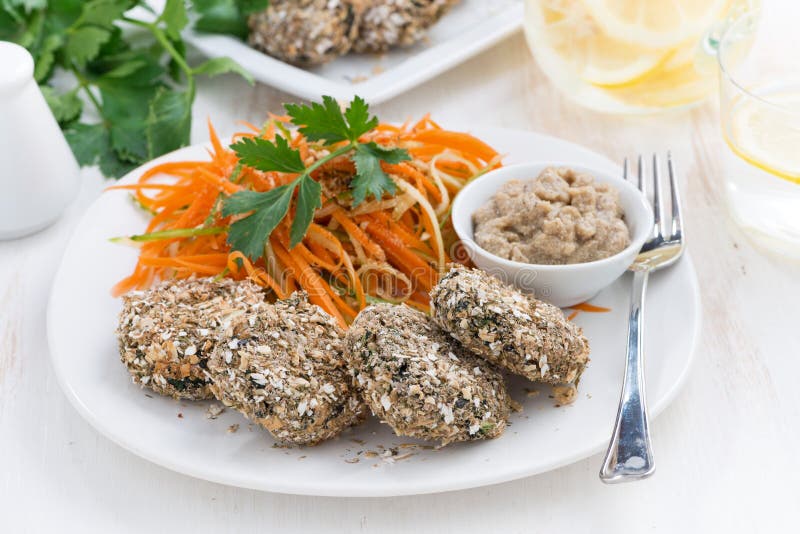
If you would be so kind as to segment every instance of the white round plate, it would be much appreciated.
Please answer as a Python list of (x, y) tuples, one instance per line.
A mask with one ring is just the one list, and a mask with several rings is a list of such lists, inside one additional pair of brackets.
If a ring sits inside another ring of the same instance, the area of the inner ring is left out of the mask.
[[(378, 104), (409, 90), (453, 67), (499, 42), (522, 28), (523, 4), (521, 0), (463, 0), (428, 31), (424, 41), (414, 46), (395, 49), (379, 54), (348, 54), (323, 65), (308, 69), (296, 67), (254, 49), (239, 39), (231, 36), (190, 31), (185, 32), (186, 40), (208, 57), (232, 57), (259, 81), (303, 98), (315, 100), (322, 94), (334, 96), (337, 100), (350, 101), (356, 94), (373, 104)], [(153, 4), (163, 4), (163, 0), (149, 0)]]
[[(577, 401), (569, 406), (555, 408), (549, 387), (513, 380), (512, 397), (523, 405), (523, 411), (511, 416), (511, 425), (500, 439), (455, 445), (436, 450), (397, 436), (374, 419), (334, 440), (312, 448), (277, 448), (269, 435), (229, 409), (214, 420), (205, 416), (209, 403), (180, 402), (157, 396), (133, 384), (119, 359), (114, 331), (121, 303), (108, 292), (114, 283), (131, 271), (138, 251), (108, 242), (109, 237), (141, 233), (147, 218), (121, 190), (103, 194), (87, 211), (70, 242), (55, 279), (48, 311), (48, 335), (53, 365), (63, 390), (78, 410), (98, 431), (132, 452), (169, 469), (214, 482), (274, 492), (332, 496), (392, 496), (450, 491), (502, 482), (550, 470), (595, 454), (606, 446), (615, 417), (623, 369), (630, 278), (624, 276), (597, 296), (592, 303), (613, 309), (608, 313), (581, 313), (576, 319), (591, 343), (591, 364), (581, 380)], [(647, 389), (652, 416), (658, 415), (674, 397), (689, 370), (699, 325), (700, 311), (697, 282), (688, 256), (673, 267), (652, 277), (647, 303), (645, 333)], [(538, 160), (569, 161), (619, 172), (618, 167), (602, 156), (565, 141), (525, 131), (479, 129), (473, 132), (506, 155), (506, 164)], [(192, 146), (167, 155), (155, 162), (205, 158), (205, 146)], [(121, 181), (132, 184), (143, 170), (139, 168)], [(527, 395), (526, 388), (540, 392)]]

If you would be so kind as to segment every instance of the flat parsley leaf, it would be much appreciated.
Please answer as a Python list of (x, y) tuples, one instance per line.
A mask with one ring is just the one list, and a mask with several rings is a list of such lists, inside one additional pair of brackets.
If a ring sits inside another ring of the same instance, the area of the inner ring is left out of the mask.
[(321, 185), (310, 176), (312, 172), (335, 157), (351, 156), (356, 166), (356, 174), (351, 183), (355, 205), (362, 203), (369, 195), (379, 199), (385, 192), (395, 193), (396, 185), (382, 169), (381, 162), (395, 164), (410, 159), (406, 150), (382, 147), (374, 142), (360, 143), (359, 138), (377, 126), (378, 118), (370, 116), (368, 104), (357, 96), (343, 113), (334, 98), (325, 95), (321, 103), (314, 103), (310, 106), (289, 104), (285, 106), (292, 121), (309, 140), (330, 144), (346, 142), (306, 168), (298, 150), (291, 148), (286, 138), (282, 136), (276, 137), (274, 142), (260, 138), (246, 138), (231, 146), (240, 159), (240, 163), (266, 172), (273, 171), (300, 174), (293, 182), (274, 190), (263, 193), (248, 191), (234, 194), (225, 201), (223, 213), (230, 214), (252, 213), (232, 225), (228, 240), (232, 247), (255, 259), (263, 253), (264, 244), (274, 229), (287, 214), (294, 192), (298, 191), (290, 234), (290, 249), (302, 241), (313, 219), (315, 211), (321, 207)]
[(46, 7), (48, 1), (44, 0), (11, 0), (7, 3), (11, 6), (16, 5), (24, 8), (28, 12), (29, 12), (35, 9), (40, 9)]
[(92, 0), (84, 4), (80, 15), (69, 29), (64, 51), (67, 58), (81, 68), (85, 66), (87, 62), (95, 58), (101, 50), (102, 45), (111, 40), (114, 22), (133, 4), (128, 0)]
[(232, 72), (238, 74), (247, 81), (251, 85), (255, 84), (253, 76), (238, 63), (230, 58), (226, 57), (217, 57), (209, 60), (194, 68), (193, 70), (194, 74), (201, 74), (213, 77), (218, 75)]
[(411, 159), (405, 149), (390, 149), (382, 147), (373, 142), (365, 144), (359, 144), (356, 148), (353, 158), (356, 165), (357, 173), (351, 183), (354, 205), (357, 206), (369, 196), (373, 196), (377, 199), (381, 198), (384, 192), (394, 194), (396, 190), (396, 185), (383, 170), (381, 166), (381, 161), (394, 164)]
[(284, 105), (288, 114), (292, 119), (292, 123), (299, 127), (299, 131), (309, 139), (313, 141), (325, 141), (328, 145), (344, 141), (356, 143), (361, 136), (379, 125), (377, 117), (370, 117), (368, 104), (357, 95), (343, 114), (339, 105), (333, 97), (324, 96), (322, 103), (312, 103), (311, 106), (291, 104)]
[(69, 124), (79, 118), (83, 109), (83, 103), (77, 95), (77, 88), (65, 93), (59, 94), (49, 86), (42, 86), (42, 93), (59, 125), (64, 126)]
[(350, 132), (350, 140), (355, 141), (363, 135), (378, 126), (379, 122), (378, 118), (374, 116), (370, 117), (369, 112), (369, 107), (363, 98), (355, 95), (354, 99), (346, 110), (344, 114), (349, 126)]
[(151, 101), (145, 131), (148, 156), (155, 157), (160, 153), (172, 151), (189, 144), (189, 138), (191, 127), (191, 99), (187, 93), (174, 91), (160, 87)]
[(0, 3), (0, 40), (16, 41), (18, 35), (21, 31), (19, 26), (18, 17), (21, 18), (16, 12), (11, 9), (11, 6), (4, 6), (1, 0)]
[(351, 131), (339, 106), (335, 99), (329, 96), (324, 96), (322, 103), (313, 102), (311, 106), (291, 104), (286, 104), (285, 108), (293, 123), (299, 127), (299, 131), (311, 141), (325, 141), (328, 145), (343, 141), (352, 140)]
[(303, 173), (306, 169), (298, 151), (290, 147), (285, 137), (278, 136), (274, 143), (261, 138), (245, 138), (231, 146), (243, 164), (267, 172), (274, 171), (290, 173)]
[(80, 68), (84, 67), (87, 62), (97, 56), (102, 45), (111, 38), (111, 34), (107, 29), (90, 26), (84, 26), (79, 28), (69, 35), (64, 51), (65, 55)]
[(158, 154), (150, 155), (146, 131), (150, 114), (150, 103), (154, 100), (159, 89), (157, 84), (149, 84), (138, 85), (131, 76), (123, 78), (102, 78), (97, 82), (102, 100), (102, 115), (108, 122), (112, 146), (122, 159), (133, 162), (144, 162)]
[(321, 186), (309, 176), (298, 151), (290, 147), (286, 138), (277, 136), (274, 143), (262, 138), (245, 138), (231, 146), (241, 163), (265, 172), (275, 171), (302, 175), (291, 183), (264, 193), (245, 191), (234, 194), (223, 203), (223, 215), (240, 214), (253, 211), (251, 215), (234, 223), (228, 237), (228, 241), (234, 249), (239, 250), (254, 260), (263, 254), (264, 244), (274, 229), (286, 215), (295, 190), (300, 186), (295, 218), (291, 228), (291, 244), (292, 248), (304, 236), (316, 210), (321, 204)]
[(295, 184), (281, 186), (264, 193), (260, 193), (252, 191), (241, 191), (229, 197), (223, 204), (223, 216), (229, 216), (254, 211), (250, 215), (231, 224), (227, 240), (234, 250), (238, 250), (254, 261), (263, 255), (265, 243), (275, 228), (286, 215), (295, 189)]
[(167, 0), (163, 11), (161, 17), (166, 26), (166, 32), (171, 39), (180, 39), (180, 33), (189, 21), (186, 8), (185, 0)]
[(138, 165), (121, 160), (111, 146), (109, 132), (103, 124), (91, 124), (77, 123), (71, 125), (64, 131), (65, 136), (73, 151), (79, 164), (83, 166), (98, 164), (102, 173), (109, 177), (121, 177)]
[(95, 124), (91, 125), (82, 123), (71, 125), (64, 133), (67, 140), (70, 145), (78, 163), (82, 166), (88, 166), (96, 163), (104, 144), (108, 143), (106, 130), (102, 124)]
[(122, 63), (103, 74), (103, 77), (108, 79), (119, 78), (125, 78), (141, 70), (147, 66), (147, 61), (140, 59), (133, 59)]
[(317, 209), (321, 207), (321, 185), (308, 175), (306, 174), (300, 180), (295, 216), (290, 229), (290, 248), (293, 248), (302, 241), (313, 219), (314, 214)]
[(258, 12), (263, 11), (267, 9), (269, 5), (269, 0), (235, 0), (236, 5), (237, 3), (238, 8), (243, 15), (249, 15)]
[(253, 13), (266, 10), (269, 4), (269, 0), (192, 0), (194, 11), (200, 16), (195, 23), (195, 29), (202, 32), (228, 34), (236, 36), (243, 40), (247, 38), (249, 32), (247, 22), (248, 16)]
[(103, 27), (109, 29), (113, 25), (114, 21), (120, 18), (124, 12), (131, 8), (133, 3), (129, 0), (92, 0), (85, 3), (80, 17), (75, 25), (91, 25)]
[(52, 34), (44, 38), (38, 51), (35, 63), (34, 73), (34, 77), (37, 83), (41, 83), (50, 77), (55, 64), (56, 54), (63, 45), (64, 39), (62, 35), (58, 34)]

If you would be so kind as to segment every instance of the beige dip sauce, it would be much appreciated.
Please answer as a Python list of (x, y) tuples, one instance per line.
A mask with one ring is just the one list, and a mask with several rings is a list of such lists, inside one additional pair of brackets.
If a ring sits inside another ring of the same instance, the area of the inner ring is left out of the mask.
[(474, 237), (477, 244), (488, 252), (509, 260), (533, 264), (569, 264), (589, 262), (612, 256), (626, 248), (630, 243), (629, 230), (624, 220), (624, 211), (620, 205), (618, 191), (610, 185), (595, 183), (592, 175), (565, 168), (550, 167), (543, 170), (536, 179), (529, 181), (512, 180), (502, 186), (487, 204), (477, 210), (473, 215)]

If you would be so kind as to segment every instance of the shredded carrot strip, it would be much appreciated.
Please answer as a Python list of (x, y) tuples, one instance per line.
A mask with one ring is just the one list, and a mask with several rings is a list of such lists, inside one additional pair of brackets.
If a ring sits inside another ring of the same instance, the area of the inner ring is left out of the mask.
[(228, 194), (232, 194), (242, 189), (241, 187), (233, 183), (228, 180), (216, 175), (204, 168), (201, 167), (197, 169), (197, 176), (210, 185), (215, 186), (220, 190)]
[(217, 267), (200, 263), (185, 261), (179, 258), (174, 258), (171, 260), (166, 259), (161, 259), (161, 263), (156, 263), (157, 259), (149, 259), (143, 258), (141, 264), (151, 266), (170, 267), (177, 270), (186, 270), (195, 273), (210, 275), (218, 275), (223, 269), (223, 267)]
[(383, 248), (392, 264), (403, 272), (407, 274), (426, 290), (431, 290), (438, 277), (436, 272), (426, 262), (409, 250), (399, 238), (389, 232), (382, 226), (373, 222), (368, 222), (366, 226), (367, 231)]
[(498, 153), (488, 145), (470, 134), (440, 130), (426, 130), (415, 135), (414, 139), (421, 142), (437, 144), (452, 149), (477, 156), (485, 162), (489, 162), (499, 155)]
[(428, 294), (423, 292), (416, 292), (405, 302), (410, 306), (428, 314), (430, 313), (430, 298)]
[(264, 270), (255, 268), (247, 257), (245, 257), (240, 251), (236, 251), (229, 254), (227, 265), (228, 269), (235, 275), (240, 272), (239, 263), (240, 261), (249, 278), (256, 283), (263, 286), (271, 288), (277, 294), (279, 298), (286, 298), (287, 296), (273, 278), (267, 274)]
[(337, 319), (340, 325), (345, 328), (347, 324), (339, 310), (331, 299), (328, 292), (325, 288), (325, 283), (313, 269), (307, 264), (303, 258), (298, 255), (292, 255), (278, 240), (273, 238), (271, 241), (276, 254), (289, 269), (292, 269), (294, 274), (298, 279), (303, 288), (307, 291), (310, 302), (318, 305)]
[(198, 161), (186, 161), (184, 162), (168, 162), (157, 165), (145, 171), (140, 178), (140, 183), (144, 182), (151, 178), (160, 174), (168, 175), (185, 170), (192, 170), (200, 166), (204, 166), (208, 164), (208, 162)]
[(345, 267), (351, 280), (352, 287), (360, 304), (360, 308), (366, 307), (366, 296), (364, 293), (363, 287), (357, 275), (350, 257), (346, 252), (340, 241), (331, 233), (327, 230), (312, 222), (305, 240), (324, 248), (338, 257)]
[[(329, 251), (315, 241), (309, 240), (307, 246), (312, 253), (326, 263), (331, 264), (335, 262), (336, 260), (330, 251)], [(339, 264), (343, 263), (339, 259)], [(337, 269), (339, 266), (337, 264)]]
[(112, 296), (117, 297), (122, 295), (134, 289), (140, 288), (140, 282), (143, 276), (143, 269), (140, 262), (138, 261), (133, 273), (113, 286), (111, 292)]
[(604, 313), (612, 310), (609, 308), (596, 306), (585, 302), (576, 305), (570, 306), (571, 309), (576, 310), (587, 312), (600, 313)]
[(335, 264), (327, 262), (314, 254), (308, 248), (301, 244), (299, 244), (291, 250), (303, 256), (308, 263), (313, 266), (326, 271), (332, 274), (337, 274), (338, 268)]
[(388, 124), (379, 124), (375, 129), (376, 131), (381, 132), (401, 133), (403, 131), (401, 127), (396, 126)]
[(410, 165), (403, 163), (398, 164), (383, 164), (382, 166), (385, 171), (389, 173), (405, 177), (423, 186), (424, 190), (420, 190), (423, 193), (427, 192), (438, 202), (442, 201), (442, 197), (440, 192), (434, 183), (425, 175)]
[[(388, 230), (395, 234), (408, 246), (415, 248), (431, 257), (434, 253), (430, 246), (423, 241), (419, 239), (418, 235), (411, 233), (409, 229), (413, 230), (413, 224), (403, 221), (402, 225), (393, 221), (389, 215), (384, 212), (380, 212), (367, 216), (360, 216), (357, 220), (362, 221), (375, 220), (387, 227)], [(419, 234), (425, 229), (421, 224)]]
[(248, 128), (254, 132), (257, 133), (261, 130), (256, 126), (250, 122), (243, 120), (240, 121), (238, 121), (238, 123)]
[(222, 267), (226, 267), (228, 260), (228, 254), (223, 253), (219, 254), (212, 254), (190, 255), (170, 257), (152, 257), (144, 256), (140, 258), (143, 265), (164, 266), (170, 266), (175, 262), (179, 262), (199, 264), (203, 264), (218, 265)]
[(341, 208), (339, 206), (332, 214), (333, 218), (339, 222), (352, 239), (361, 244), (366, 252), (372, 257), (381, 261), (385, 260), (385, 256), (384, 252), (378, 245), (371, 241), (367, 235), (355, 224), (347, 216)]
[(172, 191), (183, 191), (185, 187), (177, 185), (152, 183), (154, 184), (141, 184), (123, 185), (109, 186), (103, 191), (118, 190), (135, 190), (139, 191), (145, 189), (156, 189)]
[(218, 157), (223, 155), (224, 150), (217, 134), (209, 118), (207, 125), (209, 132), (210, 141), (214, 150), (214, 154)]

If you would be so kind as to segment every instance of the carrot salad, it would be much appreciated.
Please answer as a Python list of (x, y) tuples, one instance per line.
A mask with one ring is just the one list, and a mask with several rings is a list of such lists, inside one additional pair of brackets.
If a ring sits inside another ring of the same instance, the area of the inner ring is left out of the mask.
[[(360, 310), (374, 302), (404, 303), (424, 311), (429, 311), (429, 293), (450, 261), (466, 261), (450, 222), (450, 209), (454, 196), (472, 179), (500, 165), (500, 157), (494, 149), (470, 134), (444, 130), (427, 116), (417, 123), (400, 126), (380, 124), (364, 135), (362, 141), (407, 150), (412, 159), (394, 164), (381, 161), (381, 167), (396, 185), (395, 192), (354, 204), (346, 186), (357, 172), (351, 159), (344, 157), (329, 160), (310, 174), (322, 187), (321, 203), (303, 239), (292, 248), (290, 244), (291, 210), (264, 242), (264, 254), (254, 260), (231, 248), (227, 238), (230, 226), (243, 216), (224, 216), (221, 206), (226, 198), (241, 191), (266, 192), (291, 182), (297, 174), (261, 171), (242, 164), (235, 152), (221, 142), (210, 123), (210, 160), (171, 162), (156, 165), (143, 173), (136, 184), (110, 187), (130, 191), (137, 204), (153, 216), (142, 234), (124, 239), (140, 248), (140, 254), (133, 272), (113, 287), (114, 296), (149, 287), (157, 281), (198, 276), (212, 276), (251, 280), (281, 299), (301, 288), (308, 292), (310, 300), (331, 314), (344, 326), (353, 321)], [(328, 148), (289, 128), (289, 118), (272, 116), (262, 129), (247, 123), (248, 131), (234, 134), (233, 142), (248, 138), (274, 139), (279, 135), (286, 138), (308, 167), (329, 153)]]

